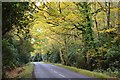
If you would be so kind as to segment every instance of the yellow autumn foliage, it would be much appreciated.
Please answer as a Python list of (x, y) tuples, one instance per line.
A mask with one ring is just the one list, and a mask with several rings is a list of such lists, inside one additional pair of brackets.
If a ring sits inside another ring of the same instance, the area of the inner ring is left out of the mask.
[(98, 21), (103, 20), (103, 18), (99, 18), (97, 19)]
[(105, 30), (105, 32), (111, 32), (117, 30), (115, 28), (112, 28)]
[(103, 47), (99, 47), (98, 49), (103, 51), (107, 51), (108, 49)]
[(113, 11), (118, 11), (120, 9), (118, 8), (113, 8), (109, 10)]
[(93, 30), (100, 33), (111, 32), (117, 30), (114, 28), (110, 28), (106, 30), (99, 30), (99, 31), (95, 29)]

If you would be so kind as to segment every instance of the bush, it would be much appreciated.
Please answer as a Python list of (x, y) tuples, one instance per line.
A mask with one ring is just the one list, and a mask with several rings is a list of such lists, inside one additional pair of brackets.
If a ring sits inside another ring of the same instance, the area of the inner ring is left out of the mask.
[(104, 62), (109, 63), (109, 68), (115, 68), (120, 69), (120, 50), (116, 48), (112, 48), (108, 50), (106, 56), (105, 54), (106, 60), (106, 61)]
[[(18, 53), (16, 47), (15, 49), (14, 45), (13, 45), (8, 42), (9, 41), (4, 39), (2, 42), (2, 54), (3, 62), (3, 66), (10, 66), (12, 70), (14, 67), (15, 69), (14, 65), (16, 62), (16, 57)], [(13, 62), (14, 62), (14, 63), (13, 64)]]

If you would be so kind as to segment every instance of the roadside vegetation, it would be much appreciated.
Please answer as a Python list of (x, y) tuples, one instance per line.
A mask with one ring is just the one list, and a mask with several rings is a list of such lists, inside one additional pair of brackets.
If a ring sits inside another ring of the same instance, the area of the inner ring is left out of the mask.
[(20, 73), (21, 74), (17, 77), (19, 78), (27, 78), (32, 79), (33, 77), (34, 64), (32, 63), (30, 63), (23, 67), (24, 69), (24, 71)]
[(24, 78), (22, 79), (27, 78), (32, 79), (33, 78), (33, 74), (34, 64), (33, 63), (29, 63), (21, 67), (19, 67), (9, 72), (7, 72), (7, 78), (13, 78), (15, 79), (20, 78)]
[(8, 77), (6, 73), (11, 71), (19, 67), (23, 66), (28, 63), (29, 63), (31, 56), (30, 52), (34, 51), (34, 48), (32, 47), (31, 40), (29, 34), (26, 33), (29, 33), (28, 23), (31, 21), (30, 18), (27, 17), (31, 15), (28, 14), (29, 9), (28, 5), (30, 4), (26, 2), (25, 3), (17, 2), (3, 2), (2, 5), (2, 18), (3, 16), (2, 21), (2, 76), (3, 80), (4, 80), (4, 78)]

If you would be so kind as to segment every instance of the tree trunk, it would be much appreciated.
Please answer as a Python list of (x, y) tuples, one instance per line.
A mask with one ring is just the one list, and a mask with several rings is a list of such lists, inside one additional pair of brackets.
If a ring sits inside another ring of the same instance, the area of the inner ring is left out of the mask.
[[(110, 27), (110, 2), (106, 2), (107, 12), (106, 11), (107, 19), (107, 24), (106, 22), (107, 26), (107, 29), (111, 28)], [(110, 33), (107, 33), (108, 45), (108, 50), (110, 47)]]
[(61, 62), (63, 65), (65, 63), (63, 57), (62, 51), (60, 47), (59, 50)]

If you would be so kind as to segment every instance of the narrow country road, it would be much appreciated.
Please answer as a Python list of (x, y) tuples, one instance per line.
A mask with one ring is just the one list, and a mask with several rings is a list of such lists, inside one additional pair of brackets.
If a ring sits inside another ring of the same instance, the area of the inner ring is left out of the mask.
[[(38, 80), (41, 78), (55, 78), (53, 79), (57, 78), (61, 79), (59, 78), (65, 78), (63, 79), (67, 78), (88, 78), (86, 79), (91, 78), (93, 77), (91, 77), (87, 76), (73, 71), (60, 67), (54, 65), (43, 63), (38, 62), (34, 62), (35, 66), (34, 67), (34, 77)], [(99, 79), (95, 79), (94, 77), (94, 80), (98, 80)], [(72, 79), (68, 79), (70, 80)]]

